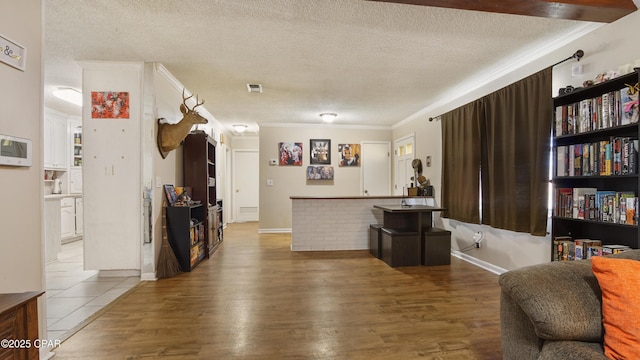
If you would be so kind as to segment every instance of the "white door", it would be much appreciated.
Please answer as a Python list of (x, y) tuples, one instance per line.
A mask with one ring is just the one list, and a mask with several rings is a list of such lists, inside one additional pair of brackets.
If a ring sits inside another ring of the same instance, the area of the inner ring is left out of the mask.
[(391, 189), (390, 183), (391, 179), (391, 167), (390, 146), (390, 142), (362, 142), (361, 158), (362, 176), (362, 194), (365, 196), (385, 196), (390, 195)]
[(259, 178), (258, 174), (259, 164), (259, 152), (256, 150), (233, 150), (233, 180), (234, 198), (233, 203), (234, 217), (235, 221), (259, 221)]
[(394, 195), (406, 195), (409, 187), (411, 187), (411, 177), (415, 176), (411, 163), (414, 158), (414, 134), (395, 141), (394, 150), (396, 167), (395, 170), (395, 178)]

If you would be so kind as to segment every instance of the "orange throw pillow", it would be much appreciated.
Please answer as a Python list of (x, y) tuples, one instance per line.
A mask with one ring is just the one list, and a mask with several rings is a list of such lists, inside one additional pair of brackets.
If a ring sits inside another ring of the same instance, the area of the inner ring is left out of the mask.
[(640, 359), (640, 261), (628, 259), (601, 257), (591, 257), (592, 268), (602, 291), (602, 308), (604, 333), (604, 345), (605, 355), (611, 359)]

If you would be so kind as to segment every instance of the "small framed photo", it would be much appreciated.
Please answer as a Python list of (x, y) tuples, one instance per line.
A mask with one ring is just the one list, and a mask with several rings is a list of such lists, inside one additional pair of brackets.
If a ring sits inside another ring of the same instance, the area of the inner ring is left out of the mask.
[(310, 139), (310, 164), (315, 165), (331, 164), (331, 139)]
[(176, 193), (174, 185), (170, 184), (166, 184), (165, 183), (164, 188), (167, 204), (167, 206), (175, 206), (177, 201), (178, 197), (177, 193)]
[(334, 171), (333, 166), (307, 166), (307, 180), (334, 180)]
[(338, 152), (340, 156), (339, 167), (349, 166), (360, 166), (361, 155), (360, 154), (360, 144), (338, 144)]

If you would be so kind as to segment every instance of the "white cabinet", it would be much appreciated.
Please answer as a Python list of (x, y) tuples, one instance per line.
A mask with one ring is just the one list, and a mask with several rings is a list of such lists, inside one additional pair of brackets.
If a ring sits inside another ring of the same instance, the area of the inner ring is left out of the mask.
[(45, 216), (45, 259), (46, 263), (50, 263), (56, 260), (58, 255), (61, 250), (61, 214), (60, 199), (46, 199), (44, 212)]
[(76, 194), (82, 193), (83, 184), (82, 181), (82, 170), (80, 169), (72, 168), (69, 172), (69, 193)]
[(66, 170), (68, 163), (68, 133), (67, 120), (64, 118), (56, 116), (58, 115), (49, 114), (44, 122), (44, 167), (48, 169), (61, 169)]
[(75, 199), (75, 232), (76, 236), (81, 236), (83, 233), (83, 198), (80, 197)]
[(71, 164), (70, 164), (72, 168), (78, 168), (82, 166), (82, 155), (83, 151), (82, 146), (82, 122), (73, 120), (69, 122), (71, 136), (70, 140), (72, 145), (71, 158)]
[(60, 203), (61, 211), (61, 238), (64, 239), (70, 238), (75, 236), (75, 199), (71, 197), (61, 199)]

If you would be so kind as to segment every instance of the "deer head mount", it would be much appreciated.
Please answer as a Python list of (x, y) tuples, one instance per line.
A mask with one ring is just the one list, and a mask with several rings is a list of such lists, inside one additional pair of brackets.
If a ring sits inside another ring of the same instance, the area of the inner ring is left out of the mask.
[(179, 147), (192, 128), (196, 124), (205, 124), (209, 122), (194, 109), (204, 103), (204, 99), (202, 102), (198, 102), (198, 98), (196, 96), (196, 105), (190, 109), (185, 102), (194, 95), (186, 97), (183, 88), (183, 102), (180, 106), (180, 110), (183, 114), (183, 118), (179, 122), (174, 124), (166, 123), (164, 118), (158, 119), (158, 123), (157, 144), (161, 155), (164, 160), (169, 152)]

